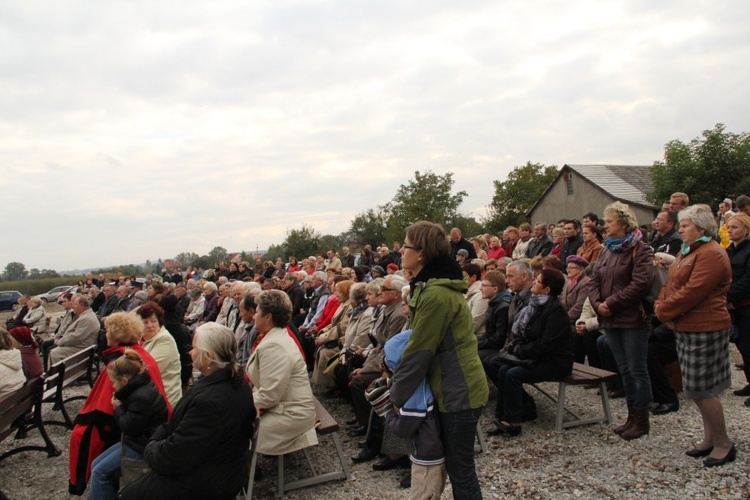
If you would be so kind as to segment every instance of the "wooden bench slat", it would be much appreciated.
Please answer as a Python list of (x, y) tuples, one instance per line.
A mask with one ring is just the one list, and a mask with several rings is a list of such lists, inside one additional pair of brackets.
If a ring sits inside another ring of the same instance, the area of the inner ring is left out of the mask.
[(331, 416), (320, 402), (314, 396), (313, 400), (315, 405), (316, 419), (318, 422), (317, 432), (323, 435), (338, 431), (339, 430), (339, 426), (336, 420)]

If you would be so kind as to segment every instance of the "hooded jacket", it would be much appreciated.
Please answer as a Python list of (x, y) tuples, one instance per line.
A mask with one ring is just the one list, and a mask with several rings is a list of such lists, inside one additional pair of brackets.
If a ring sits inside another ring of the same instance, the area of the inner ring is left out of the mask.
[(468, 290), (468, 284), (463, 280), (460, 266), (447, 255), (427, 264), (411, 282), (411, 298), (409, 303), (411, 327), (415, 333), (409, 338), (398, 372), (394, 376), (391, 398), (399, 408), (404, 405), (424, 377), (428, 376), (440, 412), (451, 413), (483, 407), (487, 402), (489, 392), (485, 374), (477, 350), (477, 339), (474, 333), (472, 316), (463, 295)]
[[(411, 461), (416, 464), (425, 466), (438, 465), (445, 461), (444, 451), (440, 437), (440, 427), (434, 412), (434, 396), (426, 378), (423, 378), (412, 395), (397, 412), (392, 409), (386, 413), (385, 417), (387, 426), (398, 436), (409, 440), (409, 453)], [(403, 353), (412, 334), (412, 330), (407, 330), (392, 337), (385, 345), (385, 361), (388, 367), (395, 373), (398, 369)]]
[(17, 349), (12, 349), (8, 350), (0, 350), (0, 398), (21, 388), (26, 381), (22, 368), (22, 360), (21, 351)]

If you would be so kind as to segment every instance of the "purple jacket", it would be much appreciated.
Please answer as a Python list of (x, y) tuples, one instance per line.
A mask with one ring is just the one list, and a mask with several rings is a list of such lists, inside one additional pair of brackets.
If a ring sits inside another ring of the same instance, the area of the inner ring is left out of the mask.
[(219, 304), (219, 296), (218, 292), (214, 292), (210, 298), (206, 299), (203, 315), (201, 321), (204, 322), (211, 322), (215, 321), (218, 315), (219, 311), (218, 302)]

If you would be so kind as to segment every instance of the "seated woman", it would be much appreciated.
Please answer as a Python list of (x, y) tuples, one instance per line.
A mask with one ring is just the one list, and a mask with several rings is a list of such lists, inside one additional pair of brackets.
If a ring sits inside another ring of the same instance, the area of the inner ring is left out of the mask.
[(143, 348), (150, 353), (153, 358), (158, 364), (166, 394), (172, 407), (175, 407), (182, 396), (182, 385), (181, 372), (182, 366), (178, 349), (174, 338), (164, 326), (164, 311), (157, 303), (149, 301), (138, 308), (137, 312), (144, 324), (143, 337)]
[(570, 255), (567, 259), (567, 279), (560, 299), (568, 314), (571, 327), (571, 334), (573, 335), (574, 361), (582, 364), (587, 356), (589, 360), (589, 365), (601, 368), (596, 341), (599, 335), (598, 331), (589, 332), (584, 328), (578, 331), (576, 324), (581, 316), (583, 305), (588, 295), (587, 287), (589, 279), (585, 271), (589, 264), (587, 260), (580, 255)]
[(334, 293), (340, 304), (335, 311), (330, 323), (319, 332), (315, 339), (316, 350), (315, 355), (315, 364), (311, 380), (312, 384), (328, 389), (331, 395), (335, 392), (335, 381), (332, 373), (328, 374), (324, 373), (329, 361), (340, 352), (340, 344), (351, 318), (349, 314), (352, 308), (350, 300), (350, 289), (354, 282), (349, 280), (339, 281), (335, 286)]
[(8, 331), (4, 329), (0, 329), (0, 398), (1, 398), (21, 388), (27, 380), (23, 371), (22, 356), (21, 351), (13, 347), (12, 338)]
[(291, 318), (291, 302), (284, 292), (277, 290), (269, 290), (261, 293), (256, 299), (255, 327), (259, 333), (255, 341), (255, 347), (247, 366), (247, 373), (253, 387), (253, 397), (256, 407), (262, 410), (256, 448), (258, 453), (270, 455), (282, 455), (317, 444), (315, 411), (312, 392), (305, 363), (300, 349), (287, 332), (286, 328)]
[(562, 248), (566, 240), (564, 229), (556, 227), (551, 230), (551, 236), (553, 240), (553, 246), (549, 254), (550, 255), (555, 255), (559, 257), (561, 253)]
[(362, 367), (365, 358), (363, 354), (365, 350), (371, 343), (369, 335), (371, 331), (374, 310), (378, 307), (378, 296), (381, 280), (367, 283), (355, 283), (350, 290), (350, 299), (352, 308), (349, 314), (351, 317), (345, 333), (339, 365), (334, 368), (334, 378), (341, 395), (350, 401), (349, 384), (352, 371)]
[[(511, 340), (505, 350), (522, 361), (518, 364), (502, 363), (497, 374), (497, 384), (498, 393), (495, 413), (494, 426), (488, 433), (493, 435), (518, 436), (521, 432), (521, 423), (524, 419), (524, 401), (528, 403), (533, 400), (523, 388), (523, 384), (554, 380), (570, 374), (573, 365), (572, 338), (567, 313), (557, 297), (562, 291), (565, 279), (561, 272), (548, 268), (542, 270), (531, 287), (531, 298), (528, 305), (518, 313), (512, 326)], [(535, 408), (531, 415), (526, 415), (526, 419), (534, 418)], [(519, 364), (526, 360), (530, 361), (525, 367)]]
[(28, 302), (29, 309), (26, 315), (24, 316), (23, 321), (34, 334), (42, 334), (47, 332), (47, 317), (41, 300), (36, 297), (32, 297)]
[(151, 469), (149, 473), (122, 489), (120, 493), (122, 499), (203, 498), (220, 499), (235, 498), (246, 480), (249, 445), (256, 414), (250, 388), (236, 359), (236, 342), (233, 332), (223, 325), (208, 323), (198, 328), (195, 333), (191, 353), (193, 365), (202, 375), (178, 404), (170, 421), (157, 429), (144, 451), (144, 459)]
[(22, 359), (23, 370), (28, 380), (33, 379), (42, 375), (44, 371), (39, 353), (39, 346), (33, 337), (29, 328), (25, 326), (10, 329), (10, 333), (13, 345), (20, 350)]
[[(70, 470), (70, 493), (81, 495), (85, 490), (90, 474), (91, 463), (106, 449), (115, 444), (119, 438), (115, 423), (112, 400), (115, 389), (105, 369), (98, 377), (75, 421), (75, 425), (70, 438), (69, 466)], [(145, 364), (152, 380), (163, 397), (167, 401), (158, 365), (152, 356), (138, 344), (143, 335), (143, 323), (137, 315), (124, 312), (116, 312), (105, 319), (106, 335), (108, 348), (102, 354), (103, 364), (108, 365), (121, 356), (127, 348), (134, 350)]]

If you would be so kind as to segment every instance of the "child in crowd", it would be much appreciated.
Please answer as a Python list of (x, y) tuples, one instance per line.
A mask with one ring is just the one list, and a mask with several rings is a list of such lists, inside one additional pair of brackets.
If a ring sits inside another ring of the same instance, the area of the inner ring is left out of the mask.
[(152, 381), (143, 361), (135, 350), (127, 349), (122, 356), (109, 364), (107, 372), (115, 390), (112, 402), (114, 409), (113, 417), (123, 436), (122, 443), (117, 443), (106, 450), (92, 462), (90, 499), (94, 500), (115, 499), (117, 494), (117, 486), (113, 481), (113, 473), (120, 469), (121, 458), (125, 456), (131, 458), (142, 458), (145, 446), (156, 428), (168, 420), (168, 409), (164, 398)]
[[(410, 439), (409, 454), (412, 464), (410, 497), (422, 499), (439, 499), (444, 489), (447, 475), (445, 464), (445, 456), (440, 434), (440, 427), (433, 407), (434, 397), (426, 377), (402, 408), (396, 409), (389, 402), (383, 406), (383, 400), (376, 402), (371, 399), (376, 412), (382, 412), (385, 416), (386, 424), (397, 436)], [(396, 372), (412, 330), (407, 330), (392, 337), (384, 346), (386, 371)]]

